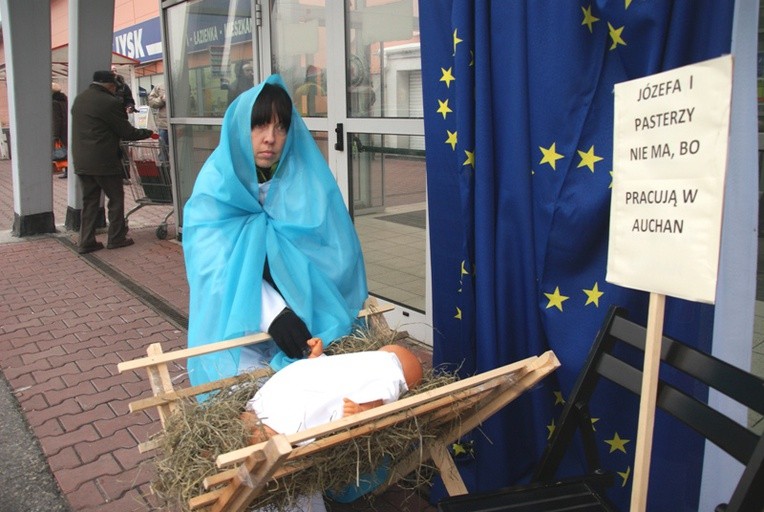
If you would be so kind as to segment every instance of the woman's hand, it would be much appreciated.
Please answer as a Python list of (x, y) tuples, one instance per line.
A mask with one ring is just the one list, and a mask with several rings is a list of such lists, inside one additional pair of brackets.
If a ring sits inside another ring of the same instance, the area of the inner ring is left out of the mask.
[(290, 308), (284, 308), (271, 323), (267, 331), (278, 346), (289, 358), (298, 359), (309, 356), (312, 351), (306, 342), (312, 337), (305, 324)]

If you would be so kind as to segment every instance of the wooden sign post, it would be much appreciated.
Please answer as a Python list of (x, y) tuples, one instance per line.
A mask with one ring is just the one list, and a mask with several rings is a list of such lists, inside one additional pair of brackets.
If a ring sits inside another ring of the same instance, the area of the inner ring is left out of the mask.
[(664, 315), (665, 309), (665, 295), (655, 293), (651, 293), (649, 305), (645, 351), (641, 389), (639, 415), (637, 427), (637, 436), (634, 477), (632, 483), (631, 511), (646, 511), (646, 503), (654, 424), (654, 415), (656, 406), (657, 390)]
[(643, 78), (615, 85), (613, 181), (607, 273), (606, 280), (618, 285), (650, 292), (646, 343), (632, 491), (631, 512), (646, 511), (648, 482), (666, 295), (694, 301), (714, 303), (719, 257), (724, 186), (727, 158), (731, 92), (732, 56), (725, 56)]

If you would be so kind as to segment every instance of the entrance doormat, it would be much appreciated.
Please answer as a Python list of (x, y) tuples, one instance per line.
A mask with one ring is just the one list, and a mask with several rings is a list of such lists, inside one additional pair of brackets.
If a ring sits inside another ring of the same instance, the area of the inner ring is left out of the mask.
[(426, 228), (426, 210), (419, 210), (410, 212), (395, 214), (385, 215), (377, 217), (377, 219), (401, 224), (413, 227), (424, 229)]

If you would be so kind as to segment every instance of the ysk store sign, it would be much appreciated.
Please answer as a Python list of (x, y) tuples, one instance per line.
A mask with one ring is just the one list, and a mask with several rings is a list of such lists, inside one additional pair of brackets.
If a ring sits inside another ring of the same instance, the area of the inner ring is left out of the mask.
[(160, 18), (157, 17), (121, 30), (114, 33), (112, 49), (115, 52), (134, 59), (142, 63), (146, 63), (156, 61), (162, 59), (162, 48)]

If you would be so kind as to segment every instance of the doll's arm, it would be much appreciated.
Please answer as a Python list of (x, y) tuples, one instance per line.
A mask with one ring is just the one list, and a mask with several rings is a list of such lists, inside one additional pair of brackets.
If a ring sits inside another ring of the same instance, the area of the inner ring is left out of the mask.
[(379, 406), (383, 405), (383, 400), (381, 399), (369, 402), (359, 404), (347, 398), (343, 398), (343, 417), (362, 412), (366, 411)]
[(323, 346), (321, 338), (314, 337), (307, 340), (307, 344), (310, 350), (310, 352), (307, 358), (315, 358), (320, 356), (324, 353), (323, 350)]

